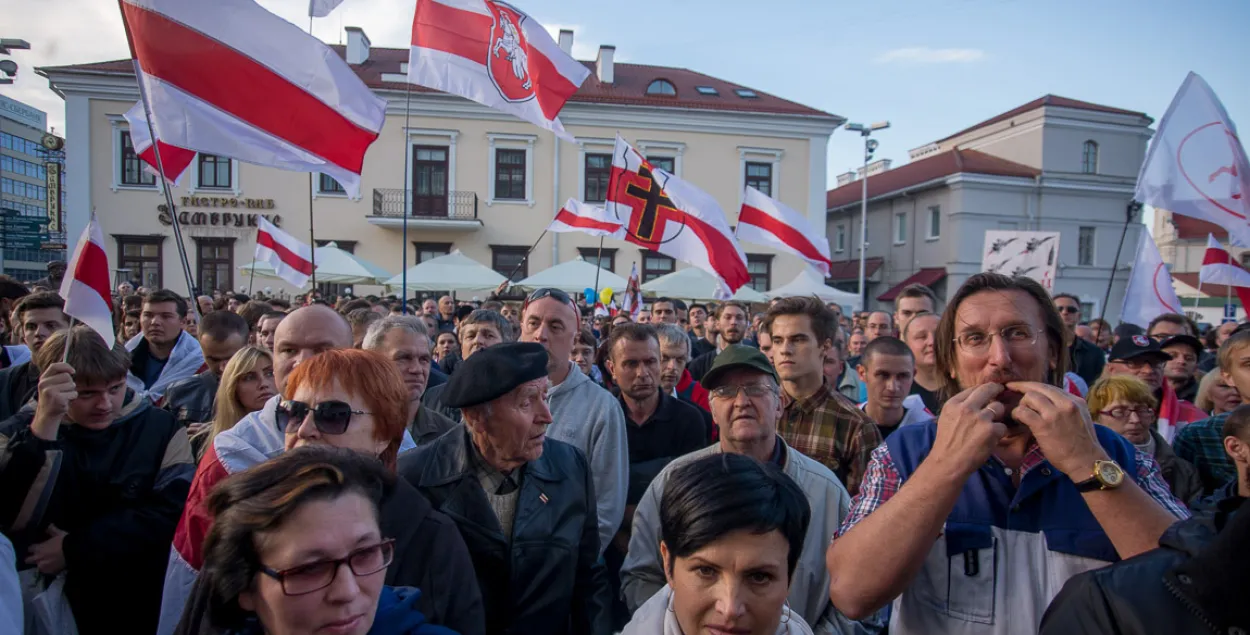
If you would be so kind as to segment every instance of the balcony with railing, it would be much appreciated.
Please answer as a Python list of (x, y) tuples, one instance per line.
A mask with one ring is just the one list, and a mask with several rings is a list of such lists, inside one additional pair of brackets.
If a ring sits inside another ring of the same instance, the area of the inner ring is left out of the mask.
[(446, 230), (475, 231), (483, 226), (478, 216), (479, 199), (475, 191), (451, 191), (443, 195), (432, 196), (396, 188), (374, 188), (372, 214), (366, 219), (372, 224), (384, 227), (401, 228), (406, 215), (409, 227)]

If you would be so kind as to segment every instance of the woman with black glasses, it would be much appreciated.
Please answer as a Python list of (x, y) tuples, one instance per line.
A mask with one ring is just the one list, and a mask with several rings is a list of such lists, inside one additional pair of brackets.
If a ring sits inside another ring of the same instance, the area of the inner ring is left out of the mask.
[(227, 479), (210, 495), (209, 506), (216, 518), (205, 542), (205, 560), (201, 582), (209, 588), (207, 619), (214, 631), (243, 635), (269, 635), (330, 632), (342, 635), (451, 635), (455, 631), (428, 623), (416, 606), (420, 592), (413, 588), (384, 586), (384, 576), (394, 559), (394, 541), (380, 528), (379, 503), (393, 477), (377, 462), (352, 451), (309, 447), (295, 450)]

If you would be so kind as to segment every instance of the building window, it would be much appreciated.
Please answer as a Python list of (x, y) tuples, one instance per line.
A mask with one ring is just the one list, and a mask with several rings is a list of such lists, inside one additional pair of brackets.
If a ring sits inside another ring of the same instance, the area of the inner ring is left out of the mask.
[(1086, 140), (1083, 145), (1082, 168), (1082, 172), (1086, 174), (1096, 174), (1098, 167), (1098, 160), (1099, 148), (1097, 142), (1090, 140)]
[(893, 233), (895, 245), (905, 244), (907, 239), (906, 212), (901, 212), (894, 215)]
[(846, 229), (845, 225), (837, 225), (835, 231), (835, 252), (844, 252), (846, 244)]
[(514, 283), (528, 277), (528, 261), (526, 257), (528, 253), (528, 247), (522, 246), (510, 246), (492, 245), (492, 269), (506, 277), (511, 276), (510, 280)]
[(750, 89), (741, 88), (734, 89), (735, 94), (741, 98), (748, 99), (754, 99), (758, 97), (758, 94), (754, 91)]
[(667, 80), (663, 79), (656, 79), (649, 84), (646, 90), (646, 95), (659, 96), (676, 96), (677, 92), (675, 86)]
[(144, 168), (144, 164), (135, 152), (130, 133), (124, 130), (120, 131), (121, 139), (121, 150), (119, 159), (121, 168), (120, 184), (127, 186), (137, 186), (146, 187), (155, 185), (155, 176), (147, 172)]
[(495, 160), (495, 184), (494, 199), (511, 200), (526, 200), (526, 151), (519, 149), (501, 149), (496, 149)]
[(201, 153), (198, 157), (199, 183), (198, 187), (208, 189), (229, 189), (233, 188), (231, 158)]
[(449, 162), (449, 147), (429, 146), (413, 146), (413, 162), (412, 166), (413, 188), (412, 208), (414, 216), (448, 216)]
[(660, 156), (654, 157), (648, 156), (647, 161), (652, 164), (653, 167), (663, 170), (671, 174), (675, 174), (675, 158)]
[(763, 292), (771, 288), (771, 268), (772, 256), (764, 254), (747, 254), (747, 270), (750, 277), (749, 286), (757, 291)]
[(1080, 301), (1079, 306), (1082, 312), (1082, 316), (1093, 316), (1098, 314), (1095, 302), (1091, 301)]
[(941, 233), (941, 213), (940, 206), (930, 206), (928, 209), (928, 216), (927, 239), (936, 239), (940, 237)]
[(358, 241), (352, 240), (317, 240), (316, 244), (318, 248), (332, 245), (336, 248), (349, 254), (353, 254)]
[(235, 238), (196, 238), (198, 262), (198, 286), (201, 292), (207, 293), (216, 290), (233, 291), (233, 248)]
[(699, 94), (709, 96), (718, 96), (719, 94), (718, 90), (714, 87), (710, 86), (696, 86), (696, 90)]
[(584, 179), (585, 203), (598, 203), (605, 202), (608, 190), (611, 170), (611, 154), (585, 154)]
[(1079, 227), (1078, 248), (1078, 265), (1083, 266), (1093, 266), (1095, 254), (1095, 227)]
[(118, 257), (119, 269), (127, 269), (126, 278), (137, 286), (143, 286), (153, 289), (163, 288), (162, 253), (162, 245), (163, 237), (116, 235), (115, 239), (118, 246)]
[(605, 248), (601, 250), (596, 247), (580, 247), (578, 250), (579, 254), (584, 261), (592, 264), (596, 264), (601, 268), (608, 271), (615, 271), (615, 262), (616, 248)]
[(330, 176), (325, 174), (320, 174), (318, 182), (318, 191), (320, 194), (345, 195), (346, 193), (343, 187), (337, 180)]
[(767, 196), (772, 196), (773, 164), (769, 163), (755, 162), (745, 162), (745, 184), (758, 190)]
[(675, 259), (649, 250), (643, 250), (642, 284), (659, 277), (675, 271)]
[(413, 242), (416, 254), (415, 263), (419, 264), (428, 260), (450, 254), (452, 243)]

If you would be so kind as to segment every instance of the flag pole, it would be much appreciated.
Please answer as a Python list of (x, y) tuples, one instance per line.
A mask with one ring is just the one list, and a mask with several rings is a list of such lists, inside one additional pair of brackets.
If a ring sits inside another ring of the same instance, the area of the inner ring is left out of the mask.
[(1118, 263), (1129, 226), (1142, 206), (1142, 204), (1132, 199), (1126, 206), (1126, 218), (1122, 230), (1121, 240), (1119, 242), (1109, 278), (1108, 285), (1106, 290), (1099, 317), (1100, 322), (1105, 326), (1106, 324), (1105, 317), (1114, 281), (1118, 268)]
[[(169, 212), (178, 254), (190, 295), (193, 300), (199, 295), (194, 280), (183, 240), (180, 223), (162, 161), (159, 139), (153, 125), (150, 105), (142, 77), (142, 72), (134, 46), (133, 38), (122, 1), (119, 0), (119, 7), (136, 77), (136, 81), (156, 161), (160, 184)], [(192, 301), (193, 309), (199, 317), (202, 317), (197, 302)]]
[[(315, 238), (314, 221), (314, 212), (313, 208), (314, 194), (313, 172), (308, 172), (309, 182), (308, 196), (309, 206), (309, 225), (311, 264), (310, 283), (310, 293), (316, 292), (316, 258), (315, 251), (317, 247)], [(310, 4), (309, 24), (308, 31), (310, 36), (313, 36), (313, 17)]]
[[(408, 225), (410, 213), (409, 206), (409, 188), (411, 181), (409, 176), (411, 152), (406, 141), (402, 146), (404, 154), (404, 177), (406, 181), (403, 185), (402, 227), (401, 260), (401, 302), (403, 313), (407, 314), (408, 309), (407, 302), (407, 262), (408, 236)], [(404, 136), (407, 140), (410, 120), (410, 114), (411, 82), (405, 80), (406, 86)]]
[(527, 261), (530, 254), (537, 247), (539, 243), (548, 232), (548, 228), (544, 230), (535, 242), (527, 251), (523, 258), (518, 263), (507, 277), (507, 278), (510, 283), (512, 278)]
[(602, 269), (602, 254), (605, 237), (601, 235), (597, 255), (596, 270), (594, 296), (591, 301), (592, 309), (599, 295), (600, 272)]
[(61, 363), (67, 363), (68, 355), (73, 339), (73, 330), (77, 319), (72, 316), (68, 316), (70, 317), (68, 329), (66, 335), (66, 340)]
[(254, 255), (250, 273), (249, 277), (248, 294), (250, 298), (252, 296), (254, 280), (256, 261), (255, 255)]

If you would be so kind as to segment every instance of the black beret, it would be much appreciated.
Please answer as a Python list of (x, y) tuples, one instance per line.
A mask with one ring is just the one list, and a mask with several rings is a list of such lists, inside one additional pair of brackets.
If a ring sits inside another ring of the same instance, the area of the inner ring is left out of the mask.
[(548, 353), (540, 343), (513, 342), (490, 347), (479, 351), (457, 365), (447, 384), (443, 397), (444, 405), (455, 408), (464, 408), (489, 402), (504, 395), (525, 383), (548, 375)]

